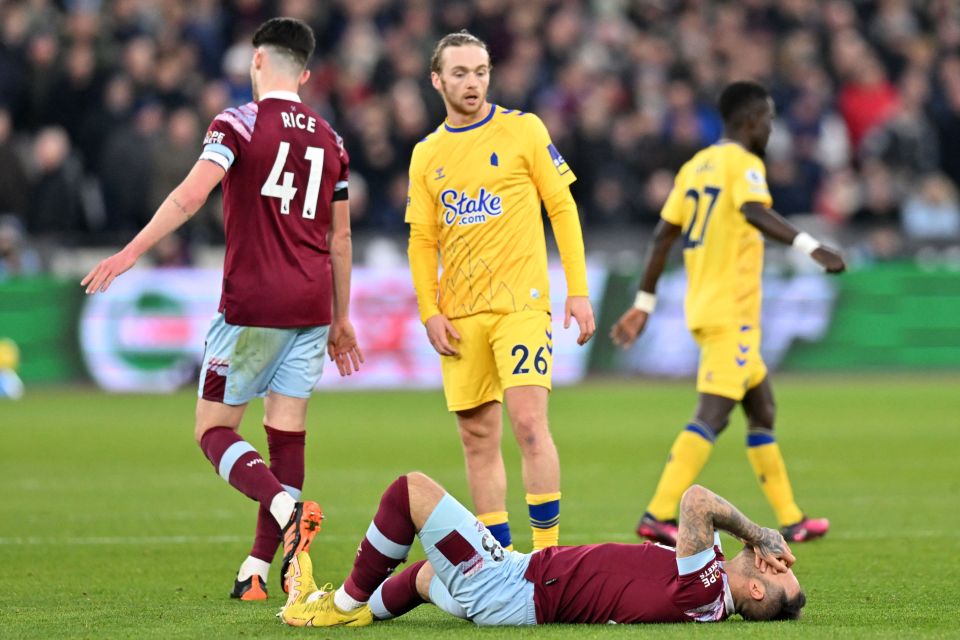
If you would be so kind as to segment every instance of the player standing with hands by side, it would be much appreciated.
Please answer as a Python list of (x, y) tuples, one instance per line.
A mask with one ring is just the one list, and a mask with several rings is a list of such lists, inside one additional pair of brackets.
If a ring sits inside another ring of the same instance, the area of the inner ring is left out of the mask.
[(499, 106), (486, 101), (492, 67), (485, 43), (464, 31), (445, 36), (437, 45), (431, 63), (433, 87), (443, 96), (447, 120), (414, 148), (409, 170), (410, 184), (405, 220), (410, 224), (409, 257), (421, 317), (433, 348), (440, 354), (447, 408), (456, 413), (471, 494), (479, 517), (505, 548), (512, 545), (506, 509), (506, 476), (501, 450), (503, 401), (523, 458), (523, 476), (535, 550), (557, 544), (559, 533), (560, 484), (559, 459), (547, 422), (548, 393), (551, 387), (553, 340), (546, 247), (540, 202), (544, 202), (559, 249), (567, 283), (564, 328), (574, 319), (579, 326), (578, 344), (584, 345), (595, 332), (594, 315), (588, 296), (583, 240), (576, 205), (568, 189), (575, 176), (554, 146), (543, 123), (536, 115)]
[[(280, 582), (293, 555), (308, 548), (319, 527), (322, 513), (316, 502), (298, 502), (304, 479), (304, 446), (308, 398), (321, 376), (326, 350), (342, 376), (358, 371), (363, 358), (348, 316), (352, 254), (348, 194), (349, 159), (340, 137), (321, 116), (302, 103), (297, 91), (311, 76), (306, 65), (316, 46), (312, 28), (298, 19), (274, 18), (261, 25), (252, 39), (251, 77), (254, 101), (216, 115), (207, 132), (201, 156), (183, 182), (169, 195), (143, 230), (121, 251), (98, 264), (82, 281), (88, 294), (104, 291), (151, 247), (192, 217), (218, 183), (223, 182), (226, 253), (220, 306), (207, 335), (196, 410), (195, 436), (206, 456), (225, 480), (260, 505), (253, 548), (239, 570), (231, 596), (245, 600), (265, 600), (268, 569), (283, 535), (284, 551)], [(271, 466), (237, 432), (248, 401), (264, 395), (264, 422)]]
[(732, 409), (741, 403), (749, 425), (746, 441), (749, 461), (788, 542), (801, 542), (826, 535), (829, 520), (807, 518), (795, 502), (785, 465), (774, 435), (775, 406), (771, 384), (760, 351), (761, 280), (764, 236), (805, 252), (829, 273), (840, 273), (846, 268), (842, 257), (792, 225), (774, 211), (765, 176), (764, 153), (772, 128), (775, 105), (764, 87), (754, 82), (734, 82), (725, 88), (718, 103), (724, 123), (724, 139), (701, 151), (682, 167), (662, 211), (634, 305), (622, 315), (611, 331), (613, 342), (627, 349), (643, 331), (656, 303), (655, 289), (671, 246), (682, 234), (684, 261), (688, 278), (685, 308), (687, 323), (701, 349), (697, 386), (699, 401), (695, 416), (676, 439), (654, 495), (637, 527), (637, 535), (672, 545), (676, 543), (678, 503), (707, 462), (716, 438), (727, 426)]

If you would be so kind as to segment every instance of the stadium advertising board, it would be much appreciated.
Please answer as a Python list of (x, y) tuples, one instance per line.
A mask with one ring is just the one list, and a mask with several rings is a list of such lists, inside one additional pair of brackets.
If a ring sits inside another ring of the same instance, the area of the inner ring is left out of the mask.
[[(131, 392), (166, 392), (196, 383), (206, 332), (219, 300), (221, 272), (217, 270), (135, 270), (116, 280), (107, 294), (88, 297), (81, 319), (80, 340), (85, 363), (92, 378), (105, 390)], [(412, 283), (406, 270), (358, 268), (353, 271), (351, 314), (366, 361), (360, 373), (343, 379), (329, 362), (318, 387), (385, 388), (431, 388), (441, 386), (439, 362), (420, 323)], [(554, 383), (560, 385), (576, 383), (586, 374), (589, 349), (576, 346), (577, 329), (562, 330), (565, 284), (561, 268), (550, 268), (554, 312)], [(602, 297), (607, 271), (592, 267), (588, 269), (589, 285), (597, 301)]]
[[(763, 281), (762, 338), (761, 352), (769, 369), (777, 369), (795, 342), (816, 342), (822, 339), (830, 327), (837, 296), (836, 283), (820, 272), (785, 276), (765, 275)], [(683, 270), (676, 270), (662, 276), (657, 288), (658, 304), (645, 331), (631, 349), (606, 360), (615, 372), (630, 372), (661, 377), (688, 377), (696, 374), (699, 355), (698, 347), (686, 327), (683, 305), (686, 280)], [(614, 349), (613, 345), (605, 344), (602, 348)]]

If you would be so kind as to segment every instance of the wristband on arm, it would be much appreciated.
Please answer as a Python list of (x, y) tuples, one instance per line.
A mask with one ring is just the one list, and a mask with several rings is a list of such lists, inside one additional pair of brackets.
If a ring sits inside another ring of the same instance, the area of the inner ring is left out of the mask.
[(800, 232), (795, 237), (792, 243), (792, 246), (797, 249), (808, 255), (810, 255), (821, 246), (820, 242), (806, 232)]
[(634, 308), (644, 312), (650, 314), (655, 310), (656, 304), (656, 295), (642, 290), (637, 292), (633, 305)]

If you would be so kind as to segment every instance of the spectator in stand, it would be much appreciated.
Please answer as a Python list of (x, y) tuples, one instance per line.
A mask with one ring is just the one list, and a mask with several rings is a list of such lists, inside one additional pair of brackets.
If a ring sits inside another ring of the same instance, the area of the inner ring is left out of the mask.
[(904, 231), (908, 237), (921, 240), (957, 240), (960, 236), (960, 205), (958, 201), (957, 190), (943, 174), (932, 174), (924, 177), (916, 190), (908, 196), (902, 214)]
[(26, 212), (29, 193), (25, 186), (27, 182), (26, 172), (23, 160), (14, 145), (11, 119), (9, 111), (4, 108), (0, 108), (0, 214), (13, 214), (22, 220)]
[(38, 253), (27, 244), (23, 227), (19, 220), (11, 215), (0, 215), (0, 281), (13, 277), (28, 276), (39, 274), (42, 266)]
[[(226, 107), (249, 101), (249, 37), (256, 25), (275, 14), (297, 16), (314, 26), (319, 45), (303, 95), (305, 102), (335, 123), (354, 155), (354, 172), (367, 178), (370, 207), (357, 221), (365, 230), (399, 231), (396, 198), (412, 148), (444, 115), (443, 103), (425, 79), (431, 45), (440, 34), (467, 28), (487, 39), (498, 78), (494, 100), (542, 115), (561, 154), (580, 169), (572, 193), (582, 206), (585, 226), (652, 225), (663, 181), (699, 147), (717, 139), (719, 120), (711, 107), (722, 84), (735, 79), (758, 79), (771, 87), (779, 116), (769, 150), (769, 181), (785, 213), (821, 212), (842, 226), (876, 219), (873, 206), (834, 206), (848, 198), (820, 197), (831, 192), (878, 193), (872, 161), (881, 161), (895, 182), (889, 205), (901, 210), (915, 177), (939, 172), (960, 186), (960, 88), (960, 3), (951, 1), (755, 0), (748, 2), (575, 2), (392, 0), (317, 3), (306, 0), (168, 0), (163, 6), (138, 0), (71, 2), (22, 0), (0, 3), (0, 101), (12, 119), (12, 139), (26, 141), (51, 123), (65, 129), (85, 177), (107, 200), (105, 223), (93, 216), (90, 234), (74, 231), (71, 240), (100, 243), (121, 232), (131, 214), (129, 201), (117, 206), (119, 177), (131, 174), (142, 195), (161, 190), (162, 175), (149, 172), (149, 154), (131, 158), (134, 142), (121, 142), (123, 134), (148, 147), (164, 120), (187, 108), (205, 123)], [(151, 105), (152, 134), (131, 121)], [(1, 184), (14, 177), (1, 176), (0, 203), (19, 197)], [(220, 243), (219, 232), (195, 240)], [(816, 206), (822, 200), (836, 200), (823, 213)]]
[(40, 236), (44, 241), (69, 242), (86, 228), (83, 212), (81, 192), (82, 184), (82, 172), (79, 160), (73, 155), (69, 138), (61, 127), (52, 126), (40, 130), (33, 145), (33, 160), (35, 175), (32, 185), (26, 216), (26, 227), (31, 236)]

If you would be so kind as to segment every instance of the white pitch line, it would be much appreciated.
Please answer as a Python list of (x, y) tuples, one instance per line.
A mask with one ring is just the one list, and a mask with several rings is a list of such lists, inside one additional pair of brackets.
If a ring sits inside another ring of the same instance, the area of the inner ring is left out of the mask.
[[(80, 537), (43, 537), (39, 536), (19, 537), (0, 537), (0, 546), (30, 546), (39, 545), (62, 546), (105, 545), (141, 545), (218, 544), (250, 541), (251, 536), (229, 535), (214, 535), (208, 536), (186, 535), (176, 536), (102, 536)], [(348, 537), (344, 535), (323, 535), (324, 539), (334, 542), (348, 541)], [(349, 540), (357, 541), (359, 536), (350, 536)]]
[[(235, 543), (249, 541), (251, 536), (231, 535), (175, 535), (171, 536), (115, 536), (59, 537), (32, 536), (26, 537), (0, 537), (0, 546), (74, 546), (97, 545), (117, 546), (126, 545), (166, 545)], [(915, 530), (907, 533), (864, 531), (849, 531), (831, 532), (827, 537), (825, 543), (829, 543), (830, 539), (851, 540), (887, 540), (925, 538), (954, 538), (956, 533), (944, 530)], [(639, 540), (631, 533), (621, 532), (609, 533), (602, 534), (564, 534), (563, 539), (564, 543), (630, 542)], [(361, 539), (362, 533), (353, 535), (341, 534), (320, 534), (320, 539), (332, 542), (355, 542)]]

